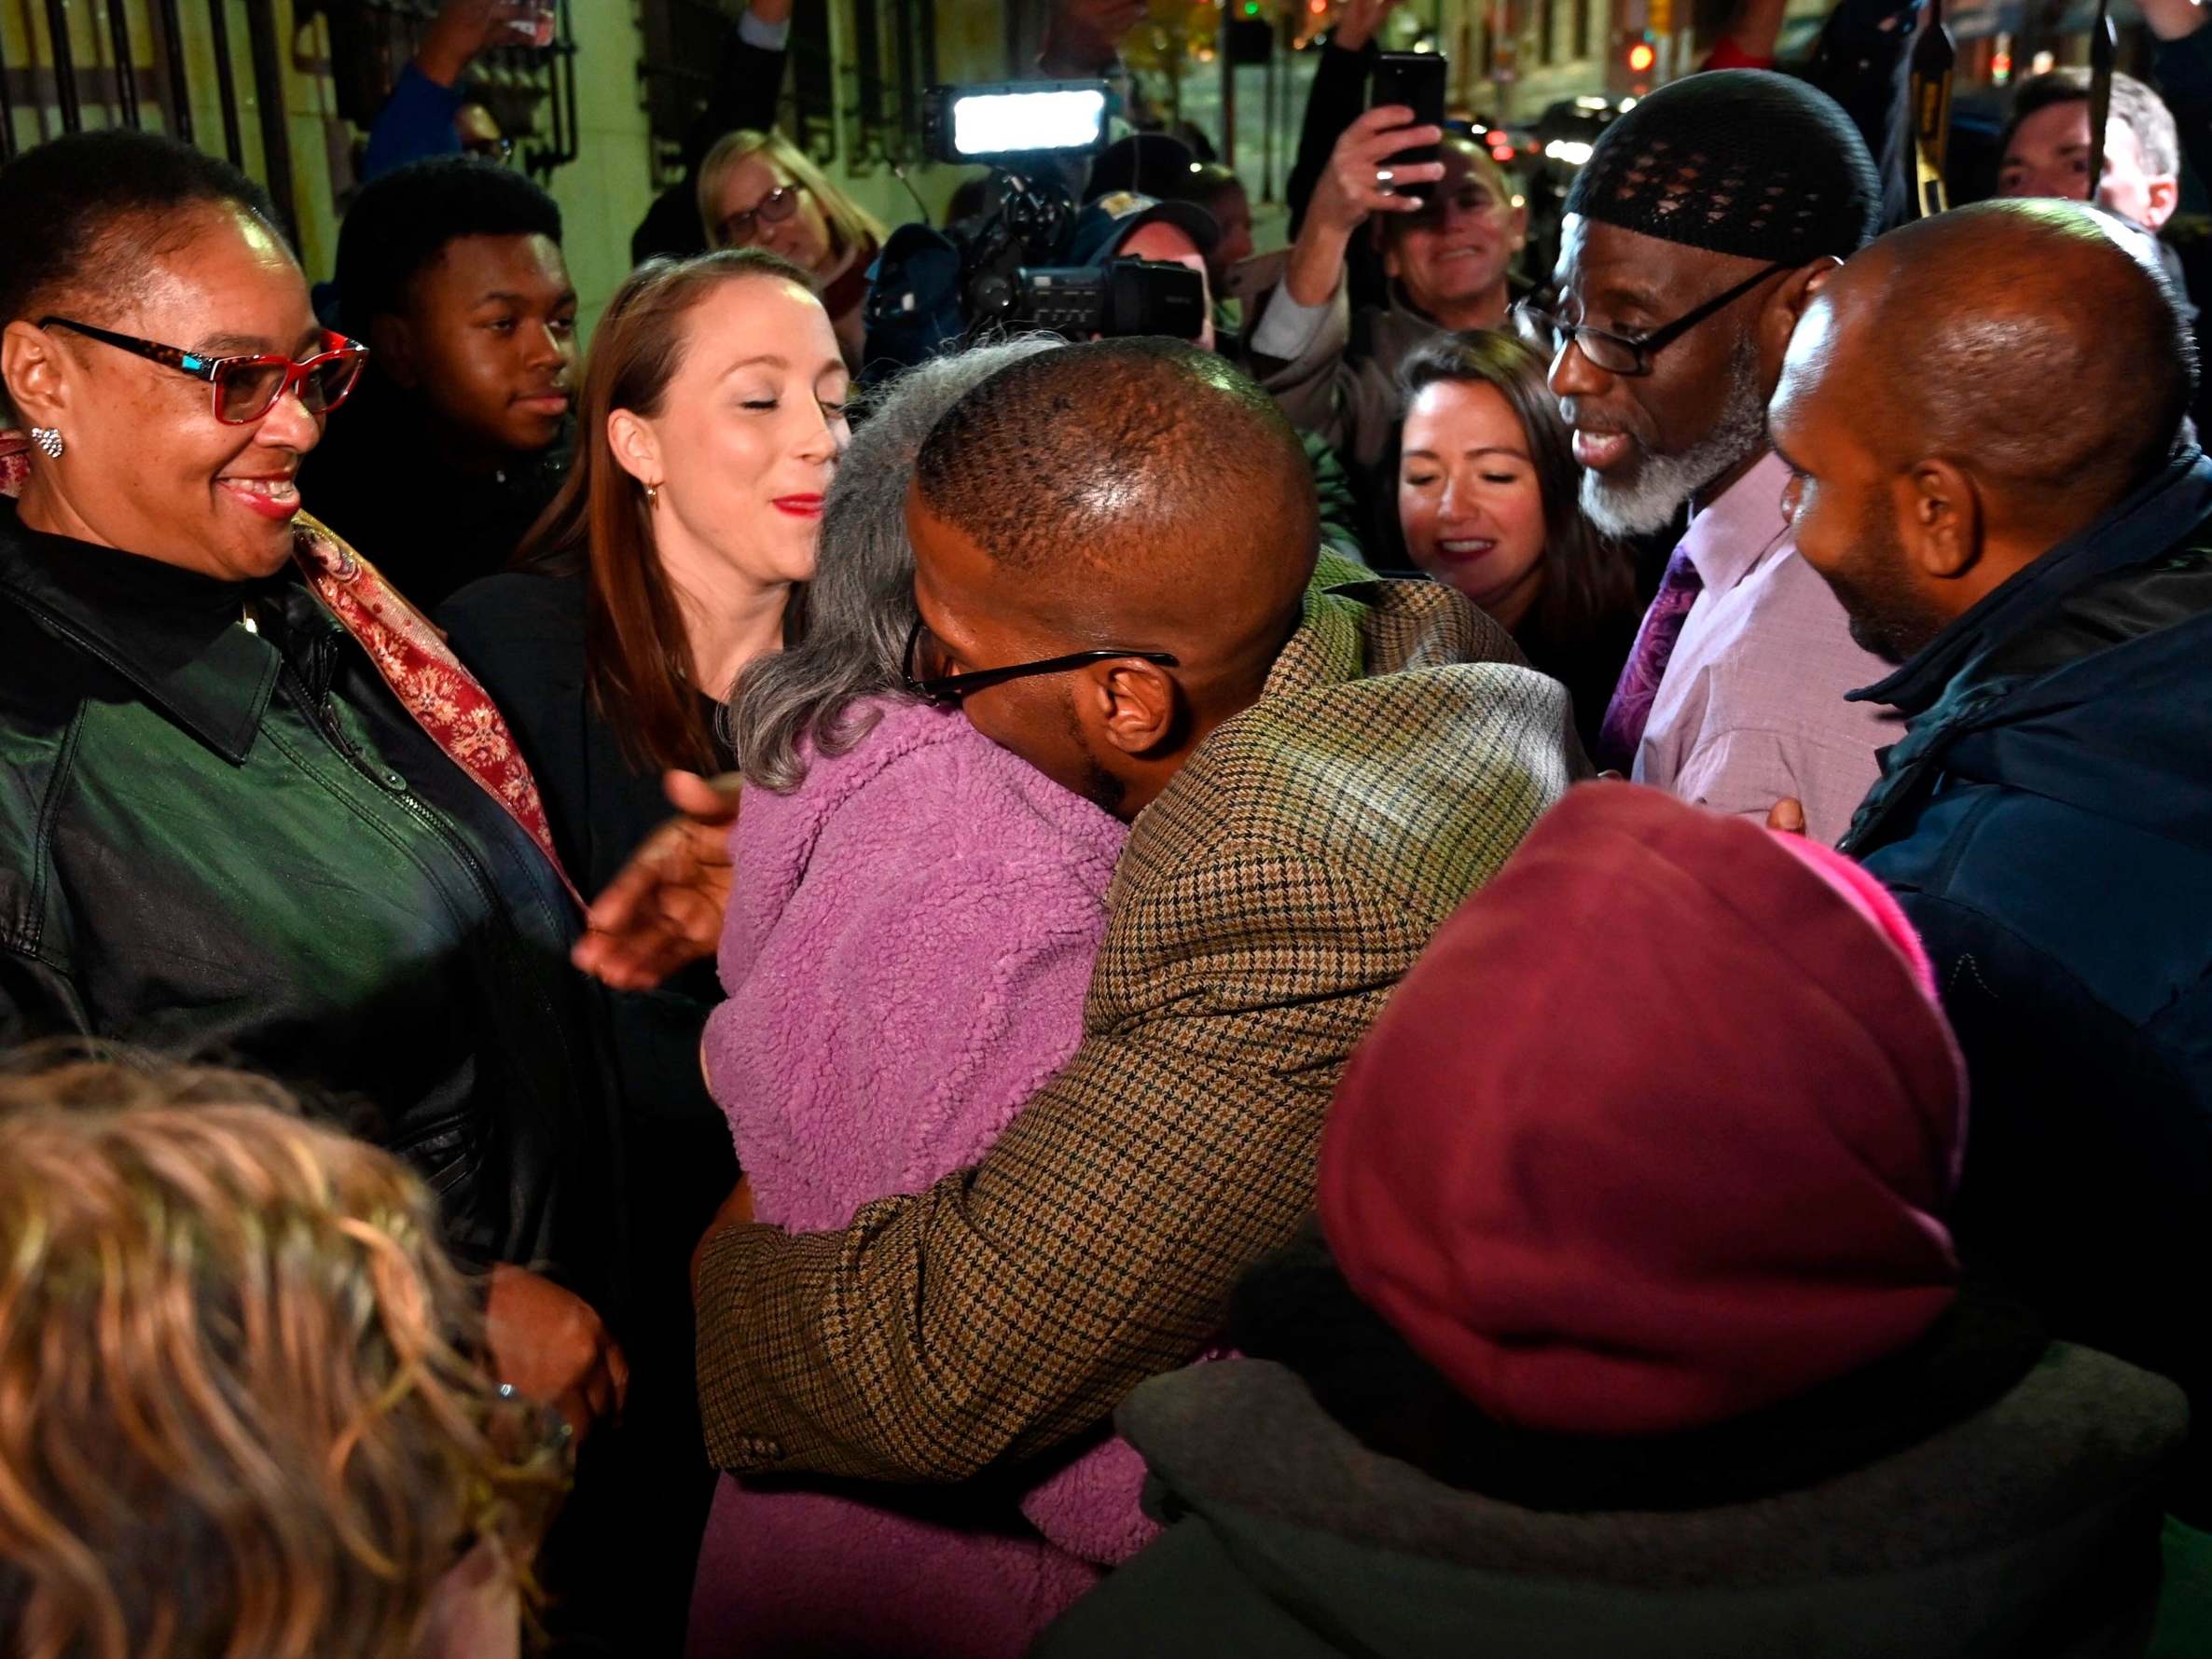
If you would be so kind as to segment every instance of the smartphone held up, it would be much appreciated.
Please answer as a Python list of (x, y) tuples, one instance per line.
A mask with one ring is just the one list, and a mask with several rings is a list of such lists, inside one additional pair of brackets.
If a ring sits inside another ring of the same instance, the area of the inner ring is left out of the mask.
[[(1371, 76), (1369, 108), (1401, 105), (1413, 111), (1408, 126), (1442, 126), (1445, 122), (1448, 62), (1442, 54), (1388, 51), (1378, 56)], [(1392, 161), (1409, 166), (1436, 162), (1442, 155), (1438, 145), (1415, 145), (1391, 157)], [(1397, 187), (1399, 193), (1428, 202), (1433, 198), (1436, 187), (1432, 182), (1408, 182)]]

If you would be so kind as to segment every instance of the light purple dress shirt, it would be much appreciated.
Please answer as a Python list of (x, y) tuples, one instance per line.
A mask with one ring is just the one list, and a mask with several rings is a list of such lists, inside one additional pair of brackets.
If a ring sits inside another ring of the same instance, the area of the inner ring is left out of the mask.
[(1845, 692), (1884, 679), (1891, 668), (1852, 642), (1845, 612), (1825, 583), (1795, 551), (1781, 504), (1790, 475), (1771, 452), (1711, 505), (1694, 515), (1680, 546), (1704, 582), (1660, 683), (1631, 776), (1689, 801), (1763, 821), (1777, 800), (1791, 796), (1804, 804), (1808, 836), (1827, 846), (1838, 841), (1878, 775), (1877, 751), (1903, 736), (1903, 718), (1886, 708), (1845, 701)]

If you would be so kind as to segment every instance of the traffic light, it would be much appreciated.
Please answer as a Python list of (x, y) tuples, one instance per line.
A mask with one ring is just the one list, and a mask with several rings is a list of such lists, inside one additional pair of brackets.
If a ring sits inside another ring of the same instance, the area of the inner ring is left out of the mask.
[(1624, 54), (1626, 93), (1640, 98), (1652, 90), (1658, 56), (1656, 46), (1648, 33), (1630, 37)]
[(1241, 65), (1265, 64), (1270, 61), (1275, 44), (1275, 28), (1272, 20), (1264, 14), (1262, 0), (1232, 0), (1224, 34), (1227, 57), (1231, 63)]

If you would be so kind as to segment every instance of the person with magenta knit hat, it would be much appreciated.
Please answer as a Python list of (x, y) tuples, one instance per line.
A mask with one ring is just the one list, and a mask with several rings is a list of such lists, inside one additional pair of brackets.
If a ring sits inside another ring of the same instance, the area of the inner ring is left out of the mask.
[(1884, 890), (1839, 854), (1629, 784), (1577, 787), (1440, 933), (1361, 1047), (1339, 1089), (1319, 1156), (1320, 1234), (1260, 1267), (1238, 1292), (1229, 1334), (1247, 1358), (1151, 1379), (1129, 1396), (1117, 1422), (1148, 1463), (1162, 1536), (1045, 1633), (1035, 1654), (1503, 1655), (1525, 1659), (2129, 1654), (2144, 1652), (2156, 1592), (2162, 1486), (2187, 1433), (2186, 1403), (2174, 1385), (2093, 1350), (2050, 1342), (2030, 1313), (1963, 1282), (1945, 1224), (1964, 1141), (1964, 1072), (1917, 939)]

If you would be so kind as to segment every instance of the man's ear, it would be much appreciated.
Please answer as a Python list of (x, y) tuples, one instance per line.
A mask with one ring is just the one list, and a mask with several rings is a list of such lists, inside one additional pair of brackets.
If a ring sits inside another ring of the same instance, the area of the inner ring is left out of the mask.
[(51, 335), (23, 319), (9, 323), (0, 337), (0, 385), (6, 388), (6, 405), (11, 405), (21, 424), (30, 427), (64, 428), (69, 399), (70, 366), (62, 355), (60, 345)]
[(1954, 580), (1971, 573), (1982, 557), (1986, 520), (1974, 482), (1948, 460), (1929, 460), (1916, 464), (1899, 479), (1895, 488), (1901, 506), (1900, 531), (1912, 564), (1927, 576), (1938, 580)]
[(2179, 203), (2179, 187), (2177, 179), (2174, 174), (2152, 176), (2146, 182), (2149, 221), (2145, 228), (2155, 234), (2171, 219)]
[(1763, 359), (1778, 367), (1787, 353), (1791, 336), (1812, 300), (1842, 267), (1839, 260), (1825, 256), (1791, 271), (1771, 297), (1760, 318), (1760, 345)]
[(422, 378), (419, 354), (411, 327), (402, 316), (384, 312), (370, 320), (367, 341), (377, 366), (387, 379), (403, 389), (413, 390), (420, 386)]
[(1181, 713), (1177, 684), (1158, 664), (1125, 658), (1096, 665), (1087, 672), (1085, 695), (1091, 699), (1093, 713), (1106, 741), (1118, 751), (1136, 757), (1150, 753), (1170, 741), (1179, 728)]

